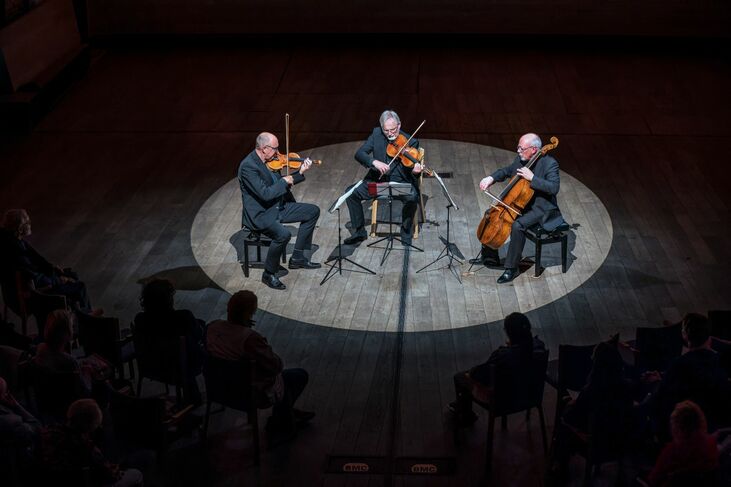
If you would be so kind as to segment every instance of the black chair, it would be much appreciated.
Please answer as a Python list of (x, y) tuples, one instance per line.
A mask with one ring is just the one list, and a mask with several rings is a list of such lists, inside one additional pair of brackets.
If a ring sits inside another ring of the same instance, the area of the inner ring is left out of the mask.
[(548, 350), (540, 353), (533, 353), (533, 359), (530, 367), (522, 368), (507, 368), (497, 371), (494, 366), (490, 367), (493, 387), (489, 390), (488, 399), (483, 400), (472, 397), (474, 402), (488, 411), (488, 429), (486, 443), (486, 458), (485, 469), (488, 473), (492, 467), (492, 458), (494, 434), (494, 424), (497, 417), (502, 417), (502, 427), (507, 428), (507, 415), (525, 411), (528, 417), (532, 408), (537, 408), (541, 427), (544, 454), (548, 449), (548, 445), (544, 414), (542, 406), (545, 378), (548, 362)]
[[(248, 227), (244, 226), (241, 231), (243, 234), (243, 264), (240, 259), (245, 277), (249, 277), (249, 268), (263, 268), (265, 260), (262, 257), (262, 247), (269, 247), (273, 241), (266, 236)], [(256, 260), (252, 261), (249, 257), (249, 251), (250, 247), (256, 247)], [(282, 263), (286, 263), (286, 247), (282, 253)]]
[(711, 334), (712, 336), (726, 340), (731, 340), (731, 310), (710, 310), (708, 313), (708, 318), (711, 325)]
[(204, 364), (203, 371), (206, 387), (206, 409), (203, 433), (204, 440), (207, 436), (212, 402), (246, 413), (248, 422), (252, 428), (253, 436), (254, 464), (259, 466), (260, 458), (260, 446), (258, 413), (255, 395), (255, 390), (253, 386), (255, 361), (249, 360), (233, 361), (207, 356)]
[(568, 255), (568, 231), (570, 228), (569, 224), (564, 223), (552, 231), (548, 231), (538, 224), (526, 229), (526, 237), (535, 244), (535, 277), (539, 277), (544, 269), (541, 265), (542, 250), (541, 246), (559, 242), (561, 243), (561, 254), (562, 272), (567, 273)]
[(27, 335), (27, 322), (28, 318), (31, 314), (30, 303), (29, 304), (31, 284), (19, 271), (12, 276), (4, 278), (0, 281), (0, 288), (2, 292), (4, 307), (4, 311), (3, 315), (6, 322), (8, 317), (8, 309), (12, 310), (21, 320), (21, 330), (23, 335)]
[(97, 317), (81, 312), (77, 312), (79, 331), (79, 341), (86, 355), (97, 354), (109, 362), (116, 370), (120, 379), (124, 379), (124, 363), (128, 364), (130, 377), (134, 378), (134, 349), (131, 335), (121, 340), (120, 333), (119, 319), (112, 317)]
[(665, 371), (673, 360), (681, 355), (683, 344), (681, 323), (659, 327), (638, 327), (636, 330), (636, 339), (634, 343), (635, 366), (641, 371), (655, 370), (660, 371)]
[(150, 449), (156, 452), (158, 461), (162, 462), (169, 443), (180, 436), (190, 434), (198, 425), (190, 413), (194, 407), (189, 405), (179, 409), (164, 397), (156, 396), (142, 398), (132, 395), (130, 389), (119, 391), (109, 386), (109, 409), (115, 435), (115, 440), (131, 451), (139, 449)]
[(184, 393), (188, 371), (187, 363), (186, 340), (184, 336), (175, 337), (171, 339), (163, 339), (155, 337), (145, 336), (133, 332), (133, 339), (138, 367), (138, 380), (137, 395), (141, 397), (143, 379), (147, 378), (154, 381), (164, 383), (166, 395), (169, 391), (168, 385), (175, 386), (177, 404), (181, 406), (187, 397)]
[(586, 345), (582, 346), (570, 345), (559, 345), (558, 359), (549, 361), (546, 376), (546, 382), (557, 390), (557, 399), (555, 421), (557, 425), (563, 413), (564, 399), (570, 392), (579, 392), (585, 386), (592, 367), (592, 359), (593, 351), (596, 345)]

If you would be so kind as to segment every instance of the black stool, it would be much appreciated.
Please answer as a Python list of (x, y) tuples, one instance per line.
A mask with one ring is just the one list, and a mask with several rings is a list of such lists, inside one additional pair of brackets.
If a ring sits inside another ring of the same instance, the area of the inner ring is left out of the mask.
[[(262, 246), (270, 247), (272, 240), (266, 236), (258, 232), (247, 227), (243, 227), (242, 231), (248, 231), (248, 235), (244, 239), (244, 247), (243, 251), (244, 257), (242, 267), (245, 277), (249, 277), (249, 268), (262, 268), (264, 265), (264, 260), (262, 260), (262, 254), (261, 250)], [(249, 246), (256, 246), (256, 261), (250, 261), (249, 259)], [(282, 263), (286, 263), (286, 247), (282, 253)]]
[(570, 228), (569, 224), (564, 223), (552, 231), (548, 231), (538, 224), (528, 228), (525, 236), (535, 244), (535, 277), (539, 277), (543, 270), (541, 264), (542, 246), (544, 245), (561, 242), (561, 254), (562, 272), (566, 274), (567, 268), (568, 246), (568, 231)]

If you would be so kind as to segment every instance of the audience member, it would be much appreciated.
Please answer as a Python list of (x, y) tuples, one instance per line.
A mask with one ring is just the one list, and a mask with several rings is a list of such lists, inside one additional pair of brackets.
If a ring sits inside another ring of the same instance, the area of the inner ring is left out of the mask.
[(36, 289), (66, 296), (70, 306), (95, 315), (101, 314), (102, 310), (93, 310), (87, 292), (86, 286), (73, 271), (50, 263), (43, 257), (27, 242), (26, 237), (31, 236), (31, 220), (26, 211), (22, 209), (13, 209), (5, 211), (0, 232), (0, 254), (2, 261), (0, 268), (0, 277), (4, 289), (15, 289), (16, 272), (20, 272), (24, 277), (31, 281)]
[(623, 447), (627, 442), (629, 427), (632, 423), (632, 388), (630, 383), (623, 378), (624, 363), (617, 347), (618, 335), (609, 341), (600, 343), (595, 347), (592, 358), (592, 366), (586, 384), (575, 399), (568, 402), (560, 422), (556, 427), (551, 452), (551, 472), (560, 479), (565, 475), (570, 455), (579, 448), (587, 446), (578, 438), (587, 438), (589, 434), (594, 435), (594, 460), (601, 461), (606, 458), (615, 458), (623, 452)]
[(52, 474), (76, 472), (88, 467), (91, 485), (121, 487), (141, 486), (143, 482), (141, 471), (133, 469), (121, 469), (119, 465), (109, 462), (93, 440), (94, 433), (102, 424), (102, 413), (96, 402), (92, 399), (80, 399), (71, 404), (68, 409), (66, 424), (49, 427), (42, 432), (41, 447), (41, 459), (44, 469)]
[(673, 440), (665, 446), (659, 456), (648, 478), (648, 482), (651, 487), (664, 487), (669, 486), (674, 474), (700, 473), (713, 471), (719, 468), (719, 453), (715, 437), (707, 432), (706, 419), (700, 407), (692, 401), (682, 401), (676, 405), (670, 417), (670, 428)]
[(713, 431), (720, 425), (728, 424), (731, 391), (729, 385), (727, 373), (720, 364), (718, 354), (710, 348), (710, 324), (705, 316), (691, 313), (685, 316), (682, 322), (682, 331), (688, 350), (672, 362), (664, 376), (657, 372), (649, 372), (642, 378), (647, 382), (660, 382), (649, 401), (652, 416), (661, 438), (668, 438), (667, 425), (668, 419), (676, 404), (683, 400), (693, 400), (704, 412)]
[(456, 400), (449, 405), (450, 410), (456, 414), (458, 424), (466, 426), (475, 422), (477, 418), (471, 407), (473, 398), (483, 401), (488, 400), (491, 393), (491, 367), (495, 366), (495, 376), (499, 377), (502, 370), (510, 369), (515, 370), (531, 368), (535, 354), (544, 354), (546, 350), (544, 343), (537, 337), (532, 336), (530, 322), (526, 316), (521, 313), (516, 312), (508, 315), (504, 321), (504, 329), (508, 339), (507, 344), (494, 351), (485, 363), (476, 366), (468, 371), (458, 372), (454, 377)]
[(174, 306), (175, 288), (169, 280), (155, 279), (144, 285), (140, 301), (143, 311), (137, 314), (134, 320), (134, 330), (135, 340), (142, 340), (153, 345), (161, 339), (170, 339), (181, 336), (186, 337), (186, 345), (188, 372), (186, 387), (190, 395), (189, 400), (196, 405), (202, 401), (196, 378), (201, 373), (203, 349), (201, 344), (204, 334), (203, 322), (196, 319), (190, 310), (177, 310)]
[(229, 360), (252, 359), (256, 361), (255, 374), (255, 386), (259, 392), (258, 405), (262, 409), (273, 405), (273, 413), (267, 424), (267, 430), (275, 432), (282, 431), (286, 432), (293, 431), (296, 425), (304, 423), (313, 418), (315, 413), (295, 409), (293, 405), (304, 389), (308, 381), (308, 373), (302, 368), (284, 369), (282, 359), (273, 351), (266, 338), (252, 329), (254, 325), (253, 316), (257, 308), (257, 297), (252, 291), (244, 290), (236, 293), (229, 299), (227, 320), (216, 320), (207, 326), (207, 350), (212, 356)]
[(11, 448), (16, 452), (15, 458), (25, 464), (31, 457), (31, 453), (39, 437), (40, 427), (38, 420), (21, 406), (10, 392), (4, 378), (0, 377), (0, 442), (2, 446)]

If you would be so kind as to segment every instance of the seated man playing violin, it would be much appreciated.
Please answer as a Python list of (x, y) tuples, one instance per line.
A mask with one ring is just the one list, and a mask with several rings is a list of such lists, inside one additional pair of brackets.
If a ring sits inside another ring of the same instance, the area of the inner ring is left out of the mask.
[(321, 264), (312, 262), (304, 255), (304, 251), (311, 248), (313, 232), (321, 211), (316, 205), (296, 202), (290, 191), (290, 187), (305, 180), (304, 173), (311, 167), (312, 161), (307, 158), (303, 161), (298, 171), (284, 176), (269, 169), (266, 163), (278, 159), (278, 139), (271, 133), (263, 132), (257, 136), (255, 149), (241, 161), (238, 172), (243, 205), (242, 224), (272, 239), (265, 262), (262, 282), (273, 289), (283, 290), (287, 287), (278, 279), (289, 272), (278, 264), (282, 254), (292, 235), (282, 224), (300, 222), (294, 250), (289, 261), (289, 269), (313, 269), (320, 268)]
[[(541, 155), (531, 170), (525, 165), (541, 150), (542, 144), (541, 139), (535, 134), (529, 133), (520, 137), (517, 149), (517, 156), (511, 165), (496, 170), (492, 175), (481, 180), (479, 187), (485, 192), (494, 182), (500, 182), (517, 175), (530, 182), (530, 187), (536, 192), (519, 217), (512, 224), (508, 250), (504, 265), (504, 272), (496, 281), (501, 284), (512, 281), (518, 274), (518, 267), (526, 239), (525, 231), (538, 222), (546, 231), (553, 231), (565, 222), (558, 207), (556, 197), (560, 186), (559, 165), (555, 158), (548, 155)], [(483, 245), (480, 258), (471, 259), (471, 263), (480, 263), (490, 266), (499, 265), (498, 250)]]
[[(343, 242), (347, 244), (358, 244), (367, 238), (361, 201), (374, 198), (369, 193), (368, 182), (397, 182), (408, 183), (412, 185), (410, 195), (398, 195), (393, 198), (403, 200), (402, 219), (400, 238), (405, 245), (410, 245), (412, 240), (411, 231), (419, 197), (417, 181), (416, 177), (424, 168), (418, 162), (407, 168), (398, 158), (389, 166), (388, 162), (393, 158), (387, 156), (387, 148), (402, 134), (407, 140), (409, 136), (400, 130), (401, 124), (400, 119), (396, 112), (387, 109), (380, 115), (380, 127), (376, 127), (365, 142), (356, 152), (355, 159), (363, 166), (369, 170), (361, 185), (355, 190), (347, 200), (350, 215), (353, 234)], [(409, 141), (409, 146), (418, 149), (419, 144), (417, 139), (413, 138)]]

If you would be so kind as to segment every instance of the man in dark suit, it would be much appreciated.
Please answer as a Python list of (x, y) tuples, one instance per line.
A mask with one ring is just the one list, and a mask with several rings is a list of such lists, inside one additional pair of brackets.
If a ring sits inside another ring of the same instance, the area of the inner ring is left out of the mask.
[[(495, 182), (501, 182), (517, 174), (530, 182), (530, 187), (536, 192), (521, 215), (512, 224), (509, 247), (505, 261), (503, 274), (497, 279), (498, 283), (511, 282), (518, 274), (518, 267), (526, 239), (525, 233), (528, 228), (538, 223), (547, 231), (552, 231), (565, 223), (557, 204), (556, 196), (560, 187), (559, 164), (553, 157), (546, 155), (540, 157), (532, 170), (524, 166), (542, 147), (541, 139), (535, 134), (529, 133), (521, 136), (517, 149), (518, 154), (512, 164), (497, 170), (489, 176), (481, 180), (480, 189), (485, 191)], [(498, 250), (483, 246), (480, 257), (476, 259), (472, 259), (470, 263), (481, 263), (485, 265), (499, 265)]]
[[(377, 181), (384, 182), (391, 181), (411, 184), (411, 193), (394, 197), (403, 201), (401, 233), (401, 239), (405, 245), (411, 244), (412, 239), (411, 235), (413, 220), (416, 211), (418, 199), (418, 193), (416, 176), (423, 170), (421, 164), (415, 164), (410, 168), (405, 167), (399, 160), (394, 161), (389, 168), (388, 162), (391, 158), (387, 156), (387, 145), (395, 140), (400, 133), (408, 139), (409, 135), (400, 130), (401, 126), (400, 119), (395, 111), (387, 110), (380, 115), (380, 127), (376, 127), (362, 146), (356, 152), (355, 159), (363, 166), (369, 170), (361, 185), (356, 188), (347, 200), (350, 215), (353, 234), (343, 242), (347, 244), (357, 244), (367, 239), (362, 206), (362, 201), (374, 198), (369, 194), (368, 183)], [(418, 148), (418, 140), (414, 138), (408, 143), (412, 147)]]
[(285, 176), (269, 170), (265, 163), (278, 157), (278, 140), (273, 134), (264, 132), (257, 137), (255, 150), (246, 156), (240, 164), (238, 173), (243, 205), (242, 224), (267, 236), (272, 239), (266, 259), (261, 282), (274, 289), (283, 290), (287, 288), (278, 278), (288, 272), (279, 265), (279, 260), (291, 237), (290, 232), (281, 224), (300, 222), (295, 247), (289, 262), (289, 269), (313, 269), (320, 268), (322, 264), (311, 262), (303, 253), (311, 248), (312, 235), (321, 210), (316, 205), (296, 202), (288, 189), (293, 185), (305, 180), (304, 173), (311, 167), (311, 160), (305, 159), (299, 171)]

